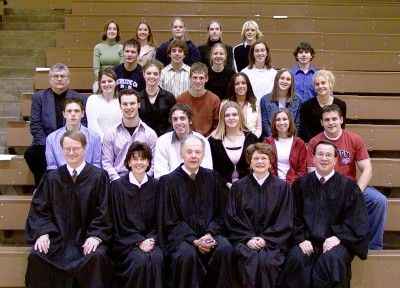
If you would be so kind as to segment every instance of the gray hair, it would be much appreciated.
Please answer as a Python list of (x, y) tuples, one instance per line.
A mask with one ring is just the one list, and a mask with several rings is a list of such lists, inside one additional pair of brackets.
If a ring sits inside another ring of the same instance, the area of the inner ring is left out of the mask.
[(181, 150), (182, 148), (186, 142), (187, 140), (192, 139), (197, 139), (202, 144), (203, 152), (205, 149), (205, 142), (203, 138), (202, 140), (202, 138), (198, 136), (193, 134), (190, 134), (184, 137), (180, 140), (180, 146)]
[(60, 71), (64, 70), (69, 77), (70, 74), (69, 69), (65, 64), (59, 63), (54, 64), (52, 67), (51, 67), (49, 71), (49, 75), (51, 75), (54, 73), (52, 72)]

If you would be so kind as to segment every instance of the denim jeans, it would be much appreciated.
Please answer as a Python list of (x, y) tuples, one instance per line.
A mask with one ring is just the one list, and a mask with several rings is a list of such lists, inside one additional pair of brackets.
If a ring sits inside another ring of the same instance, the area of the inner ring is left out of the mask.
[(369, 249), (374, 250), (379, 250), (383, 249), (383, 236), (386, 219), (387, 207), (387, 198), (381, 192), (370, 186), (368, 186), (364, 191), (363, 195), (367, 208), (368, 215), (370, 227), (370, 234)]

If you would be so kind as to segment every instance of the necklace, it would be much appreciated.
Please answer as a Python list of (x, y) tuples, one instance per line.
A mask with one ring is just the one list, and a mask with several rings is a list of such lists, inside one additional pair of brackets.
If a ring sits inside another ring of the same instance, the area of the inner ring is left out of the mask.
[(153, 94), (148, 93), (147, 89), (146, 91), (146, 95), (147, 94), (149, 98), (152, 98), (158, 95), (159, 91), (159, 88), (158, 91), (157, 91)]
[(331, 96), (328, 96), (328, 99), (324, 101), (322, 101), (317, 95), (317, 100), (321, 107), (323, 107), (328, 104), (331, 100), (332, 99)]

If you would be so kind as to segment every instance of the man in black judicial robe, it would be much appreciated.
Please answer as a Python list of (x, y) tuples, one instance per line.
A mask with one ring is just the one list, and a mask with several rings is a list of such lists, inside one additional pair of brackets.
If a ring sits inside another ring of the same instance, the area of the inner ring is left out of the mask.
[(292, 190), (294, 196), (295, 206), (294, 228), (291, 239), (292, 247), (288, 253), (285, 265), (280, 276), (278, 287), (290, 288), (295, 287), (303, 288), (310, 287), (316, 288), (329, 287), (350, 287), (351, 273), (351, 262), (356, 254), (362, 260), (367, 258), (368, 251), (369, 231), (368, 217), (365, 203), (360, 189), (355, 181), (334, 171), (334, 166), (338, 155), (338, 151), (335, 145), (328, 141), (323, 140), (316, 144), (313, 153), (313, 161), (317, 170), (299, 178), (293, 183)]
[[(248, 147), (246, 152), (252, 173), (233, 183), (230, 193), (229, 202), (228, 223), (230, 231), (230, 239), (234, 247), (234, 255), (237, 259), (237, 265), (242, 287), (263, 288), (275, 287), (280, 271), (285, 259), (286, 243), (291, 234), (293, 222), (293, 199), (288, 184), (271, 173), (271, 164), (273, 160), (273, 152), (269, 145), (262, 143), (258, 143)], [(260, 165), (260, 155), (266, 157)], [(253, 160), (254, 151), (260, 152)]]
[(200, 166), (204, 153), (205, 141), (194, 135), (189, 135), (181, 141), (181, 157), (184, 163), (169, 174), (161, 177), (161, 187), (162, 203), (159, 211), (160, 221), (159, 233), (162, 246), (171, 263), (172, 287), (186, 288), (211, 287), (228, 288), (232, 287), (230, 273), (231, 264), (232, 246), (223, 235), (225, 228), (223, 201), (224, 194), (222, 181), (218, 173)]
[(60, 142), (67, 164), (55, 170), (50, 171), (45, 175), (34, 193), (26, 225), (25, 233), (28, 243), (34, 244), (28, 258), (28, 265), (26, 275), (26, 288), (52, 288), (65, 287), (96, 288), (109, 287), (113, 271), (111, 261), (106, 255), (106, 244), (110, 239), (112, 226), (108, 204), (109, 180), (107, 172), (83, 161), (86, 145), (86, 139), (84, 134), (78, 131), (68, 131), (62, 137)]

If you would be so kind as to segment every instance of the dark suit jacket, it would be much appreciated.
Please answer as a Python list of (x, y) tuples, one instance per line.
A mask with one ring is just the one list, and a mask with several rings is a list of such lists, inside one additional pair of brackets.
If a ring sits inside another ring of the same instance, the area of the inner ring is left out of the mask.
[[(54, 102), (53, 92), (51, 88), (50, 88), (36, 92), (32, 97), (31, 118), (30, 127), (30, 131), (33, 137), (32, 145), (45, 145), (46, 137), (51, 133), (58, 129), (56, 126), (55, 103)], [(68, 98), (75, 97), (81, 99), (85, 107), (86, 105), (87, 97), (84, 96), (72, 90), (68, 89), (66, 96)], [(87, 127), (87, 119), (85, 114), (81, 121), (82, 124)], [(64, 126), (65, 124), (65, 118), (64, 120)]]

